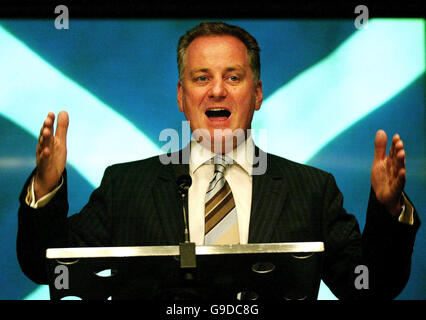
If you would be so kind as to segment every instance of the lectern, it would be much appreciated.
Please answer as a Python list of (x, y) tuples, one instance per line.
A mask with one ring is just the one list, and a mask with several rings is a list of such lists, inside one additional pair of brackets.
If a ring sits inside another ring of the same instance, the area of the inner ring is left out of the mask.
[(71, 296), (90, 300), (119, 299), (170, 300), (196, 300), (200, 301), (217, 300), (294, 300), (317, 299), (324, 246), (322, 242), (292, 242), (290, 243), (277, 243), (234, 245), (193, 246), (191, 256), (191, 248), (179, 246), (90, 247), (82, 248), (60, 248), (48, 249), (46, 253), (50, 295), (52, 301)]

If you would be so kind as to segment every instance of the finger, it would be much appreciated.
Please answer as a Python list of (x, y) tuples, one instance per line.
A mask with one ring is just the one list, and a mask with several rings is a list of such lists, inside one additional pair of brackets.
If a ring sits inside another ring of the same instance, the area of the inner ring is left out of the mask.
[(44, 127), (47, 128), (53, 133), (53, 125), (55, 120), (55, 116), (53, 112), (49, 112), (48, 116), (47, 117), (44, 122)]
[(45, 134), (47, 137), (46, 131), (45, 133), (45, 128), (44, 124), (42, 128), (41, 128), (39, 137), (37, 147), (37, 153), (41, 153), (45, 147), (46, 141)]
[(50, 147), (53, 141), (53, 130), (48, 127), (46, 127), (43, 129), (42, 138), (42, 147)]
[(46, 127), (50, 129), (53, 133), (53, 125), (55, 118), (55, 116), (53, 112), (49, 112), (48, 116), (46, 118), (43, 123), (42, 127), (40, 128), (39, 139), (43, 134), (43, 132)]
[(69, 124), (69, 117), (67, 112), (66, 111), (62, 111), (58, 114), (57, 125), (56, 130), (55, 137), (65, 142), (66, 140), (66, 136)]
[(391, 159), (395, 169), (398, 170), (403, 167), (404, 167), (405, 155), (404, 147), (403, 142), (399, 137), (395, 138), (394, 136), (393, 142), (394, 140), (393, 147), (393, 156)]
[(51, 136), (52, 137), (53, 136), (53, 132), (54, 128), (53, 127), (55, 116), (53, 112), (49, 112), (49, 113), (45, 120), (43, 124), (42, 133), (42, 141), (43, 141), (42, 145), (47, 146), (52, 142)]
[(402, 149), (401, 150), (400, 149), (396, 155), (396, 167), (398, 171), (403, 168), (405, 168), (406, 162), (405, 158), (406, 159), (405, 151), (406, 150)]
[(50, 120), (54, 121), (55, 117), (55, 114), (53, 112), (49, 112), (44, 121), (43, 122), (43, 123), (40, 130), (40, 134), (41, 134), (45, 126), (46, 120), (50, 119)]
[(375, 149), (374, 160), (383, 160), (386, 156), (386, 152), (387, 136), (384, 130), (378, 130), (375, 137)]
[(399, 135), (397, 134), (396, 133), (393, 137), (391, 144), (391, 146), (389, 152), (389, 156), (390, 158), (394, 158), (394, 157), (396, 153), (395, 147), (396, 145), (400, 139)]
[(401, 168), (398, 172), (397, 179), (397, 185), (399, 190), (403, 190), (406, 182), (406, 170), (405, 168)]
[(401, 150), (403, 150), (404, 146), (403, 141), (400, 139), (396, 141), (395, 146), (395, 154), (396, 154)]
[(40, 141), (37, 148), (38, 159), (42, 161), (47, 157), (49, 156), (51, 151), (53, 139), (49, 129), (48, 128), (44, 128), (42, 134), (40, 138)]
[(43, 147), (41, 150), (41, 155), (40, 153), (41, 159), (47, 158), (50, 155), (51, 151), (51, 147), (47, 146)]
[(43, 150), (49, 145), (52, 141), (51, 137), (53, 133), (53, 125), (55, 117), (55, 115), (53, 112), (49, 112), (45, 120), (44, 121), (40, 131), (39, 139), (36, 151), (38, 154), (42, 155)]

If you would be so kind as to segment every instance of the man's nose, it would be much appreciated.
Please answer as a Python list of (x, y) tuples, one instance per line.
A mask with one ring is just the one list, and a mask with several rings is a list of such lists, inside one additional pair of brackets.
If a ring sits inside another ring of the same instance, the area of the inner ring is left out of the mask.
[(209, 93), (209, 98), (216, 100), (220, 100), (226, 98), (227, 94), (227, 90), (225, 86), (224, 82), (221, 78), (220, 80), (216, 80), (212, 82)]

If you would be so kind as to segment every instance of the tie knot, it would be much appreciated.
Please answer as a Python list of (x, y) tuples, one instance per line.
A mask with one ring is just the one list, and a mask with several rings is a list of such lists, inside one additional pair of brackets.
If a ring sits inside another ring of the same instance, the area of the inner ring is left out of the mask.
[(215, 172), (219, 172), (224, 173), (227, 168), (232, 164), (232, 159), (225, 155), (216, 155), (215, 157), (211, 159), (215, 166)]

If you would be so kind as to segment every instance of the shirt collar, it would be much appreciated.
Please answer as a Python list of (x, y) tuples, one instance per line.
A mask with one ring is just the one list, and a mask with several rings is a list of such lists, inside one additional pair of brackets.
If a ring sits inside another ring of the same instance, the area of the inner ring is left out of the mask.
[[(234, 149), (225, 154), (229, 157), (233, 159), (234, 163), (238, 164), (241, 167), (250, 175), (252, 174), (252, 165), (254, 157), (254, 143), (250, 135), (244, 142), (240, 144)], [(214, 157), (215, 154), (210, 150), (205, 148), (199, 143), (195, 141), (191, 141), (190, 163), (190, 171), (193, 175), (195, 171), (209, 160)]]

